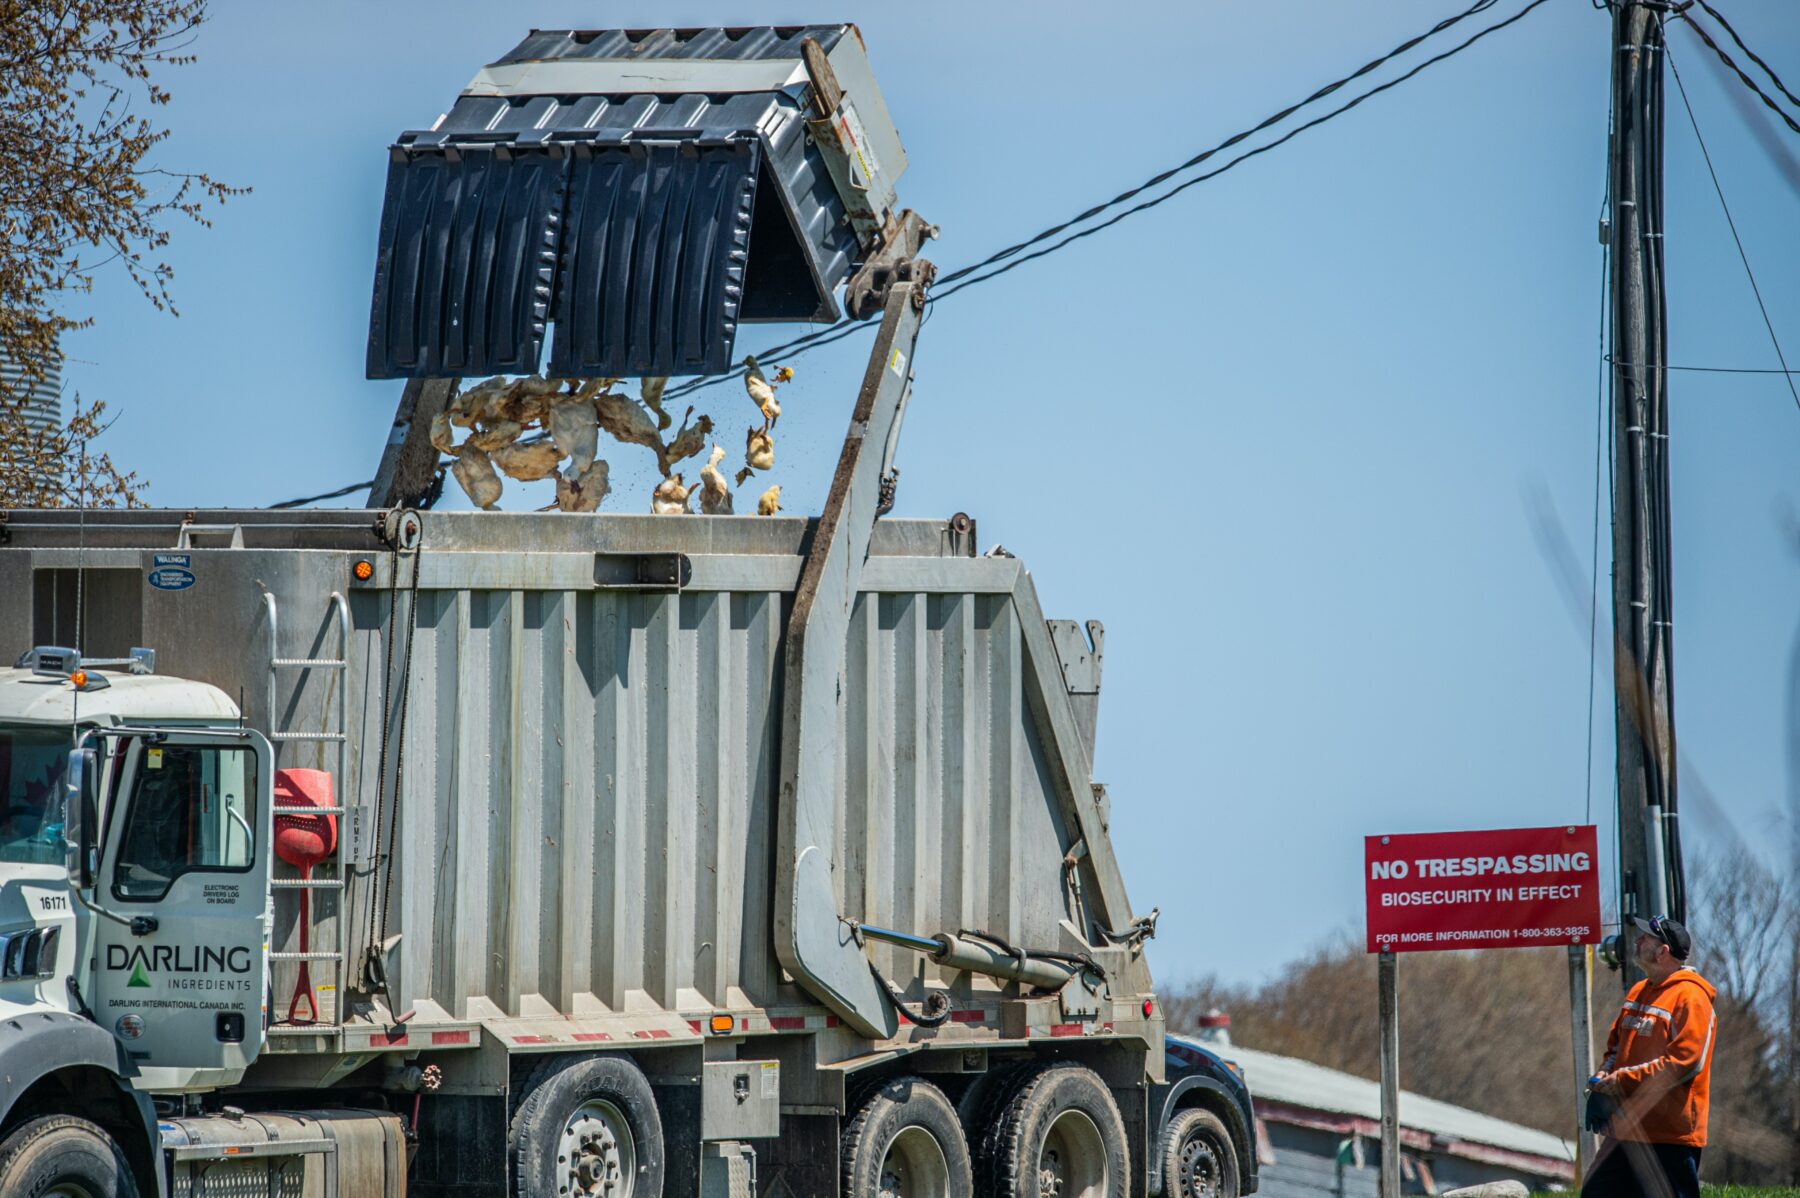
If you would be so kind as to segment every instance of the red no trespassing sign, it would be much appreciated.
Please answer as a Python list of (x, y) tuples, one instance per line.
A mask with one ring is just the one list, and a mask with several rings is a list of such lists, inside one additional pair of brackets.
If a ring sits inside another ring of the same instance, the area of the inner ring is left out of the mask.
[(1367, 951), (1372, 953), (1599, 943), (1601, 939), (1597, 839), (1594, 825), (1464, 832), (1370, 836), (1365, 839), (1365, 875), (1367, 910)]

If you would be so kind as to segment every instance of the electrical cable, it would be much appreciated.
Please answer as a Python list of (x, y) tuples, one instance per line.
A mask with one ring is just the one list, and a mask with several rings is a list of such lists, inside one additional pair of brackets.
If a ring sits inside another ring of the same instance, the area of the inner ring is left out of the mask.
[(1785, 84), (1775, 70), (1752, 49), (1744, 41), (1727, 19), (1706, 0), (1696, 0), (1700, 7), (1706, 11), (1727, 33), (1736, 44), (1769, 78), (1790, 103), (1800, 107), (1800, 96), (1796, 96)]
[(1075, 233), (1043, 249), (1008, 261), (988, 273), (969, 278), (963, 278), (978, 267), (965, 268), (940, 278), (939, 283), (951, 285), (933, 296), (932, 300), (944, 300), (966, 288), (998, 277), (1021, 265), (1056, 252), (1075, 242), (1111, 227), (1131, 216), (1158, 206), (1196, 184), (1215, 178), (1243, 162), (1283, 145), (1298, 135), (1346, 113), (1368, 100), (1412, 79), (1430, 67), (1466, 50), (1482, 39), (1515, 23), (1548, 1), (1533, 0), (1511, 17), (1481, 30), (1456, 46), (1425, 60), (1403, 74), (1371, 89), (1328, 113), (1300, 125), (1273, 141), (1241, 154), (1219, 167), (1186, 180), (1158, 196), (1133, 206), (1101, 223)]
[(292, 499), (268, 505), (269, 510), (298, 508), (314, 502), (343, 496), (359, 490), (366, 489), (373, 485), (373, 480), (347, 486), (322, 494), (301, 498)]
[(1689, 10), (1678, 15), (1739, 79), (1744, 85), (1758, 96), (1769, 109), (1782, 119), (1791, 130), (1800, 134), (1800, 124), (1760, 87), (1704, 29)]
[(1409, 39), (1349, 74), (1317, 89), (1304, 99), (1285, 108), (1178, 165), (1161, 172), (1104, 202), (1026, 239), (997, 251), (981, 261), (951, 272), (940, 279), (940, 284), (949, 284), (1048, 239), (1123, 203), (1286, 119), (1303, 108), (1331, 94), (1465, 19), (1491, 7), (1498, 0), (1479, 0), (1473, 6), (1439, 22), (1426, 31)]
[[(1355, 108), (1518, 21), (1549, 0), (1532, 0), (1513, 16), (1482, 29), (1459, 44), (1420, 63), (1408, 71), (1295, 128), (1278, 139), (1234, 157), (1220, 167), (1187, 180), (1148, 201), (1133, 206), (1106, 221), (1073, 234), (1031, 254), (1016, 256), (1022, 251), (1126, 201), (1237, 144), (1341, 88), (1468, 17), (1492, 8), (1499, 0), (1480, 0), (1471, 7), (1438, 23), (1353, 72), (1314, 91), (1311, 95), (1173, 168), (1163, 171), (1081, 214), (988, 256), (980, 261), (939, 276), (936, 284), (943, 289), (926, 297), (928, 307), (959, 292), (1062, 249), (1138, 213), (1157, 206), (1194, 185), (1213, 178)], [(877, 327), (877, 321), (854, 321), (835, 324), (759, 351), (758, 358), (791, 361), (807, 352)], [(669, 389), (664, 399), (676, 399), (743, 376), (746, 368), (741, 365), (725, 373), (697, 378)], [(284, 508), (339, 496), (371, 484), (363, 483), (322, 495), (270, 506)], [(999, 267), (984, 274), (976, 273), (992, 266)]]
[[(1596, 441), (1594, 494), (1591, 541), (1590, 614), (1590, 638), (1587, 689), (1586, 756), (1584, 812), (1583, 824), (1591, 824), (1594, 744), (1594, 718), (1597, 664), (1598, 577), (1600, 556), (1599, 535), (1602, 498), (1601, 483), (1604, 471), (1603, 457), (1606, 444), (1606, 422), (1611, 410), (1608, 385), (1610, 356), (1607, 345), (1611, 239), (1609, 235), (1602, 247), (1598, 335), (1600, 364), (1597, 369), (1596, 396)], [(1609, 166), (1603, 191), (1603, 213), (1611, 210), (1611, 170)]]
[(1709, 173), (1760, 312), (1781, 366), (1781, 370), (1796, 406), (1800, 408), (1800, 388), (1795, 387), (1794, 374), (1789, 368), (1779, 341), (1724, 194), (1710, 155), (1672, 55), (1664, 54), (1667, 59)]

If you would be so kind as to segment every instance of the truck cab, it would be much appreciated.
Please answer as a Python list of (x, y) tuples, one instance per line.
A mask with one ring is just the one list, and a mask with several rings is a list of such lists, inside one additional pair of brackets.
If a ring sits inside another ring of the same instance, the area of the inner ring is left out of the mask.
[[(52, 1136), (87, 1138), (100, 1156), (99, 1133), (120, 1158), (151, 1159), (154, 1124), (147, 1096), (209, 1090), (237, 1083), (262, 1047), (268, 998), (269, 860), (272, 773), (268, 741), (242, 723), (232, 700), (213, 685), (155, 675), (148, 650), (105, 662), (84, 661), (72, 650), (38, 646), (0, 675), (0, 1019), (21, 1032), (0, 1045), (0, 1190), (10, 1191), (16, 1147)], [(42, 1124), (70, 1122), (56, 1096), (66, 1091), (81, 1096), (93, 1117), (46, 1130)]]

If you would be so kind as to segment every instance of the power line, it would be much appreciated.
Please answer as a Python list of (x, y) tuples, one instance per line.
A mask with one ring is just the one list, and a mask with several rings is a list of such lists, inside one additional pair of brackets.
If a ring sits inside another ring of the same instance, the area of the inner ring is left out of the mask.
[(1443, 20), (1347, 75), (1319, 88), (1304, 99), (1285, 108), (1178, 165), (1161, 172), (1104, 202), (1026, 239), (998, 251), (981, 261), (951, 272), (940, 279), (940, 284), (949, 284), (1048, 239), (1127, 201), (1287, 118), (1303, 108), (1329, 95), (1468, 17), (1492, 7), (1498, 0), (1480, 0), (1469, 8)]
[(315, 502), (343, 496), (359, 490), (366, 489), (373, 485), (373, 480), (350, 485), (325, 493), (308, 497), (292, 499), (268, 505), (269, 510), (296, 508)]
[(1800, 375), (1800, 370), (1790, 370), (1778, 368), (1757, 368), (1681, 365), (1673, 365), (1663, 364), (1655, 367), (1641, 363), (1617, 362), (1609, 355), (1605, 360), (1610, 364), (1615, 364), (1627, 369), (1660, 369), (1670, 371), (1750, 375), (1784, 375), (1789, 376)]
[(1788, 127), (1796, 133), (1800, 133), (1800, 124), (1758, 85), (1707, 32), (1694, 17), (1691, 10), (1685, 10), (1678, 15), (1739, 79), (1749, 89), (1762, 99), (1763, 103), (1786, 123)]
[(1748, 279), (1792, 397), (1796, 406), (1800, 408), (1800, 390), (1796, 386), (1765, 304), (1724, 194), (1710, 155), (1672, 55), (1668, 54), (1665, 44), (1665, 54), (1701, 151)]
[[(1320, 88), (1303, 99), (1179, 165), (1154, 175), (1102, 204), (969, 265), (938, 277), (939, 286), (950, 285), (926, 298), (929, 306), (1115, 225), (1133, 215), (1158, 206), (1191, 187), (1219, 175), (1353, 109), (1522, 19), (1549, 0), (1532, 0), (1517, 13), (1474, 34), (1456, 46), (1427, 59), (1400, 76), (1375, 87), (1331, 111), (1301, 125), (1273, 141), (1239, 155), (1219, 167), (1186, 180), (1170, 190), (1021, 258), (1015, 255), (1132, 198), (1264, 130), (1374, 70), (1439, 33), (1476, 14), (1492, 8), (1498, 0), (1479, 0), (1467, 9), (1436, 24), (1347, 75)], [(805, 353), (875, 327), (875, 322), (843, 322), (765, 349), (758, 357), (790, 360)], [(746, 368), (741, 365), (726, 373), (695, 379), (668, 390), (665, 399), (676, 399), (743, 376)], [(366, 483), (303, 499), (290, 500), (272, 507), (291, 507), (348, 494)], [(985, 275), (975, 273), (1003, 262)]]
[(1698, 4), (1722, 27), (1736, 44), (1755, 64), (1761, 68), (1787, 100), (1796, 106), (1800, 106), (1800, 99), (1785, 84), (1773, 68), (1746, 44), (1726, 18), (1705, 0), (1697, 0)]
[[(945, 299), (968, 287), (996, 278), (1026, 263), (1058, 251), (1077, 241), (1106, 229), (1133, 215), (1155, 207), (1197, 184), (1217, 177), (1243, 162), (1284, 144), (1300, 134), (1340, 116), (1366, 101), (1411, 79), (1430, 67), (1467, 49), (1482, 39), (1515, 23), (1549, 0), (1533, 0), (1512, 17), (1483, 29), (1453, 48), (1427, 59), (1403, 74), (1360, 95), (1336, 109), (1299, 126), (1273, 141), (1242, 154), (1215, 169), (1190, 178), (1161, 195), (1133, 206), (1101, 223), (1075, 233), (1041, 250), (1012, 260), (985, 274), (956, 283), (934, 298)], [(975, 268), (967, 268), (949, 277), (953, 279)]]

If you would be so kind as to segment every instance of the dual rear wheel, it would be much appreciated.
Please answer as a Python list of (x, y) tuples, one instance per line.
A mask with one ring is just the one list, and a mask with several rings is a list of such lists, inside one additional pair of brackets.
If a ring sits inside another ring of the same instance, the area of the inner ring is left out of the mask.
[(997, 1198), (1130, 1198), (1124, 1123), (1108, 1089), (1092, 1071), (1070, 1062), (1030, 1068), (993, 1080), (966, 1130), (955, 1109), (940, 1089), (914, 1076), (891, 1080), (869, 1095), (846, 1125), (841, 1146), (844, 1198), (970, 1198), (977, 1192)]

